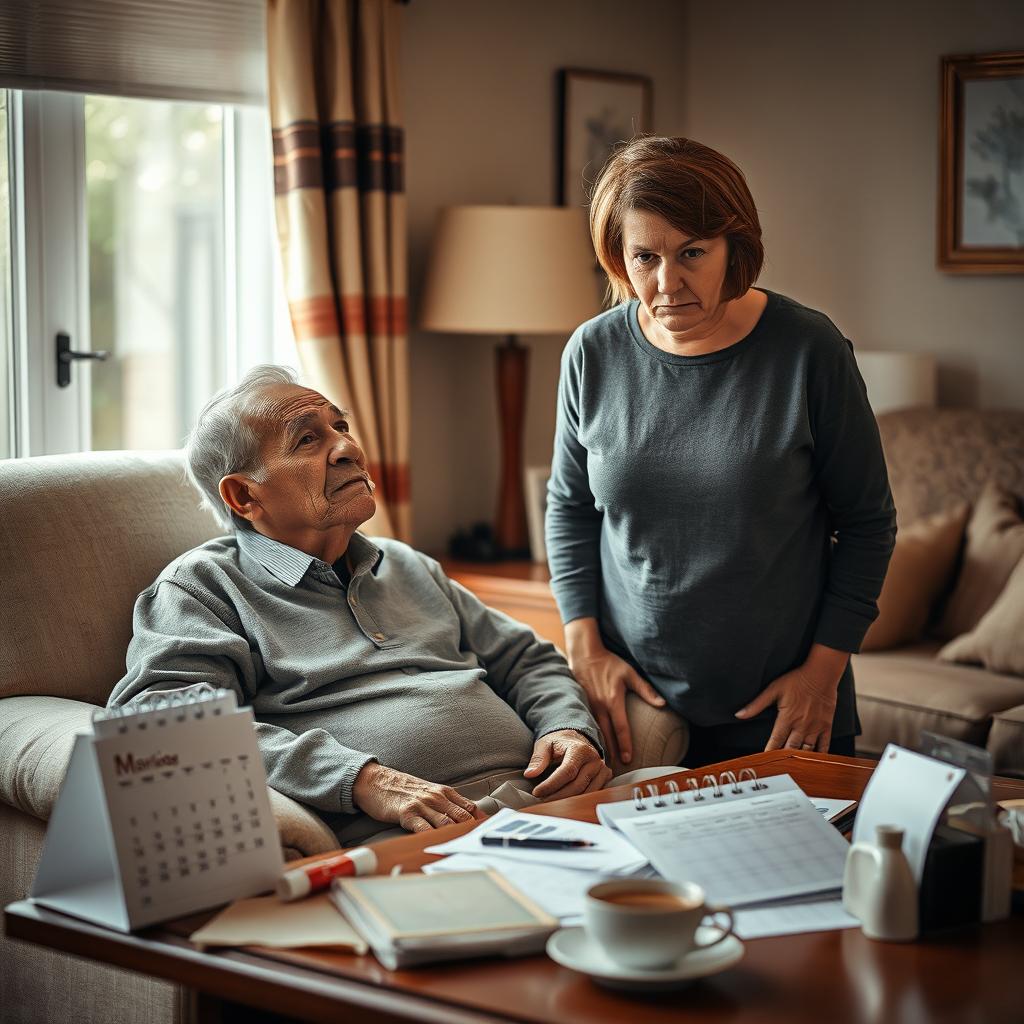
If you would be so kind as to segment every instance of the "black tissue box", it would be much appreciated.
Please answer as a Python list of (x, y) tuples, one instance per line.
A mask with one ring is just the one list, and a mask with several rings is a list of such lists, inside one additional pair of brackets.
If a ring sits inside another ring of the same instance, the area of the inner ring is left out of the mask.
[(981, 921), (984, 865), (984, 839), (946, 825), (938, 825), (935, 830), (927, 852), (919, 892), (919, 924), (921, 933), (977, 923)]

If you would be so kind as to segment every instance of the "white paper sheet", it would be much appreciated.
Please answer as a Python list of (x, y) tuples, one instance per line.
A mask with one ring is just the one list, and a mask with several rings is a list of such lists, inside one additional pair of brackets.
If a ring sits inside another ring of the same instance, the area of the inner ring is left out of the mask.
[(809, 796), (808, 798), (819, 812), (822, 814), (826, 821), (831, 822), (840, 815), (855, 804), (855, 800), (844, 800), (840, 799)]
[(797, 898), (743, 908), (734, 912), (734, 923), (736, 934), (743, 939), (747, 939), (858, 927), (860, 922), (843, 909), (841, 895), (835, 894), (827, 898), (813, 897), (802, 899)]
[(889, 743), (863, 794), (853, 829), (853, 842), (877, 843), (876, 830), (878, 825), (896, 825), (904, 830), (903, 849), (916, 879), (920, 884), (927, 849), (940, 815), (965, 775), (965, 770)]
[[(558, 868), (615, 875), (630, 874), (648, 863), (647, 858), (619, 834), (601, 825), (562, 818), (525, 814), (516, 810), (505, 808), (468, 833), (448, 842), (427, 848), (425, 852), (435, 854), (467, 854), (513, 860), (523, 864), (544, 864)], [(531, 836), (550, 839), (575, 838), (593, 841), (597, 846), (590, 848), (566, 849), (514, 849), (502, 847), (484, 847), (480, 841), (482, 835)]]

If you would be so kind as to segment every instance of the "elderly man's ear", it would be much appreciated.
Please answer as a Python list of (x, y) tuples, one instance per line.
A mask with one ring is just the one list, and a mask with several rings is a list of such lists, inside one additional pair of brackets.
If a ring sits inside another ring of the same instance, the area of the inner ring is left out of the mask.
[(235, 514), (249, 521), (254, 521), (259, 518), (262, 508), (258, 500), (253, 493), (248, 479), (240, 474), (233, 474), (220, 479), (219, 490), (222, 499)]

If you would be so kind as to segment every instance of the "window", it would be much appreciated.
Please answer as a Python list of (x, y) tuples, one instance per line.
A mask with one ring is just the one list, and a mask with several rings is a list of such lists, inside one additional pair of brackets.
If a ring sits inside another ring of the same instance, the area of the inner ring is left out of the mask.
[[(22, 397), (29, 408), (27, 440), (17, 446), (20, 455), (87, 450), (178, 448), (203, 404), (217, 390), (260, 362), (296, 363), (273, 226), (273, 186), (269, 118), (262, 107), (67, 93), (23, 92), (26, 266), (43, 268), (41, 275), (26, 275), (25, 358), (27, 382)], [(56, 337), (67, 332), (74, 352), (107, 352), (106, 360), (75, 360), (71, 365), (71, 384), (61, 388), (57, 382)], [(7, 337), (9, 367), (13, 353), (11, 336), (0, 324), (0, 356)], [(0, 456), (13, 453), (10, 438), (0, 431)], [(0, 218), (6, 218), (5, 193), (0, 198)]]
[(225, 378), (224, 206), (223, 110), (222, 106), (87, 95), (84, 105), (90, 344), (109, 353), (107, 360), (91, 367), (91, 445), (93, 449), (170, 448), (179, 445), (201, 404)]
[(11, 205), (9, 107), (8, 91), (0, 89), (0, 459), (14, 455), (14, 366), (11, 240), (12, 236)]

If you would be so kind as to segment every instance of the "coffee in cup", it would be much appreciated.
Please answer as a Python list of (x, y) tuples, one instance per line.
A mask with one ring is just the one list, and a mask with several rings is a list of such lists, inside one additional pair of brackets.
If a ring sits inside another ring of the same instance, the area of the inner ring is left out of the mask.
[[(584, 921), (587, 934), (615, 962), (626, 968), (654, 970), (672, 967), (688, 952), (716, 945), (733, 933), (733, 914), (728, 908), (708, 905), (703, 888), (692, 882), (679, 883), (655, 879), (635, 879), (600, 883), (587, 891), (584, 908)], [(724, 913), (728, 919), (727, 927), (718, 926), (719, 934), (711, 942), (696, 943), (697, 929), (706, 916)]]

